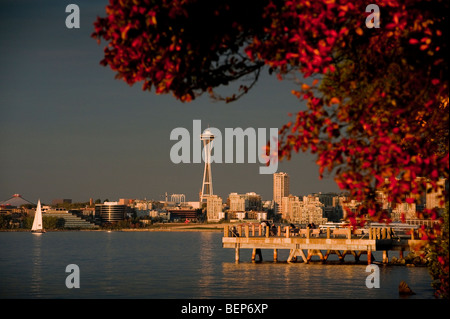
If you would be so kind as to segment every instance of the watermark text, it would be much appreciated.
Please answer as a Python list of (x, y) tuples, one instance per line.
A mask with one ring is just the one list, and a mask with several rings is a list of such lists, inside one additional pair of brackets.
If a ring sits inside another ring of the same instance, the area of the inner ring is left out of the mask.
[[(210, 161), (212, 163), (231, 163), (245, 163), (245, 155), (247, 155), (247, 163), (256, 163), (258, 158), (258, 162), (265, 165), (259, 168), (259, 174), (272, 174), (276, 172), (278, 167), (278, 128), (269, 128), (269, 135), (266, 134), (266, 128), (246, 128), (245, 130), (241, 128), (225, 128), (224, 137), (224, 143), (222, 143), (222, 132), (218, 129), (210, 126), (208, 129), (214, 137), (212, 141)], [(192, 163), (201, 163), (202, 159), (205, 161), (205, 155), (202, 151), (202, 147), (200, 137), (202, 133), (201, 128), (201, 120), (193, 120), (192, 137), (188, 129), (182, 127), (178, 127), (172, 130), (169, 139), (177, 141), (172, 147), (170, 151), (170, 158), (173, 163), (191, 163), (191, 140), (192, 142)], [(224, 149), (221, 145), (224, 144)], [(247, 143), (247, 148), (244, 147)], [(268, 148), (267, 144), (271, 145)]]

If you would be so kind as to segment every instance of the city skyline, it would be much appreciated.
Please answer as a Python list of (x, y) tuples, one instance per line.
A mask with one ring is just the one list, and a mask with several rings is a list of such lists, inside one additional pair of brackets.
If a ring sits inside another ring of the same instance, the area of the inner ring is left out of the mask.
[[(190, 203), (195, 202), (201, 203), (200, 199), (200, 194), (198, 194), (197, 198), (187, 198), (185, 193), (164, 192), (165, 193), (160, 194), (158, 198), (154, 197), (124, 197), (124, 196), (100, 198), (91, 197), (79, 200), (69, 197), (64, 199), (60, 197), (54, 197), (47, 201), (41, 201), (45, 204), (54, 206), (58, 203), (85, 203), (101, 200), (101, 203), (106, 202), (111, 202), (124, 200), (128, 200), (164, 202), (178, 202), (177, 200), (173, 200), (173, 198), (183, 198), (182, 202)], [(231, 195), (248, 194), (253, 194), (261, 197), (261, 200), (265, 202), (270, 201), (280, 205), (274, 198), (275, 189), (272, 189), (270, 196), (266, 197), (253, 190), (243, 191), (239, 192), (231, 190), (223, 194), (214, 194), (210, 196), (228, 199)], [(347, 192), (339, 190), (335, 191), (324, 192), (320, 191), (305, 193), (297, 193), (293, 194), (292, 192), (284, 193), (283, 191), (284, 196), (280, 196), (279, 202), (281, 203), (281, 197), (294, 196), (305, 196), (319, 194), (343, 194)], [(10, 201), (16, 198), (23, 199), (24, 201), (37, 205), (31, 199), (29, 200), (26, 196), (21, 193), (14, 193), (7, 197), (0, 199), (0, 203)], [(285, 174), (289, 178), (288, 174), (284, 172), (278, 172), (271, 175), (272, 185), (274, 187), (274, 175)], [(281, 210), (280, 206), (277, 210)]]
[[(228, 104), (212, 101), (207, 95), (185, 104), (168, 95), (157, 95), (153, 92), (143, 92), (139, 84), (131, 87), (122, 81), (114, 79), (114, 71), (99, 65), (105, 44), (98, 45), (90, 36), (96, 16), (104, 14), (107, 1), (77, 1), (81, 14), (80, 29), (66, 29), (66, 3), (57, 3), (25, 1), (1, 3), (0, 24), (2, 36), (0, 87), (0, 145), (3, 150), (0, 160), (0, 200), (5, 200), (17, 192), (34, 203), (39, 199), (48, 203), (55, 198), (72, 198), (75, 203), (91, 199), (150, 198), (158, 199), (166, 193), (184, 193), (189, 200), (197, 200), (202, 184), (203, 163), (173, 164), (169, 155), (174, 142), (170, 140), (170, 132), (177, 127), (191, 127), (194, 119), (202, 120), (202, 129), (211, 126), (222, 130), (227, 127), (279, 128), (290, 120), (288, 113), (294, 113), (305, 106), (289, 92), (297, 86), (290, 80), (280, 81), (264, 72), (253, 89), (238, 101)], [(231, 192), (256, 192), (264, 198), (272, 198), (272, 175), (259, 174), (260, 163), (213, 163), (214, 193), (223, 197)], [(320, 181), (314, 156), (300, 153), (293, 156), (291, 160), (279, 162), (278, 171), (287, 172), (291, 177), (291, 192), (297, 194), (340, 191), (331, 177)]]

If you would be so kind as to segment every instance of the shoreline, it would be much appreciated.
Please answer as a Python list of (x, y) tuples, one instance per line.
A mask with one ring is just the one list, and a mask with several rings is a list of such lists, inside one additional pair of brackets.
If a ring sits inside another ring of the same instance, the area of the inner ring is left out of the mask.
[[(78, 231), (83, 232), (223, 232), (224, 226), (223, 224), (198, 224), (194, 225), (176, 224), (170, 225), (164, 224), (164, 226), (157, 225), (152, 227), (142, 228), (134, 228), (112, 229), (87, 229), (56, 229), (46, 230), (46, 232), (74, 232)], [(23, 229), (20, 228), (16, 229), (0, 229), (0, 232), (31, 232), (31, 229)]]

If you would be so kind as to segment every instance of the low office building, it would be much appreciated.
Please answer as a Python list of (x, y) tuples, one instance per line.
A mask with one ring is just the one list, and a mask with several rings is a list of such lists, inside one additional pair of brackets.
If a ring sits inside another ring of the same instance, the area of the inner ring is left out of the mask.
[(179, 222), (183, 222), (187, 221), (194, 222), (198, 220), (198, 214), (199, 216), (198, 210), (194, 209), (175, 209), (167, 211), (170, 213), (170, 220), (172, 221)]
[(125, 219), (127, 210), (127, 205), (119, 204), (119, 202), (105, 202), (102, 204), (96, 204), (95, 209), (95, 217), (103, 223), (114, 223)]

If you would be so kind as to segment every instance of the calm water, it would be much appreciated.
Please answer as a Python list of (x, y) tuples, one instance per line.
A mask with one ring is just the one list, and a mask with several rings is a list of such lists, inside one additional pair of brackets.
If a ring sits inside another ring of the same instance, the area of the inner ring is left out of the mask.
[[(380, 288), (368, 289), (365, 284), (367, 274), (365, 264), (324, 265), (319, 263), (273, 263), (272, 250), (263, 250), (264, 263), (251, 263), (251, 250), (241, 250), (241, 263), (234, 263), (234, 249), (222, 249), (222, 233), (200, 232), (52, 232), (39, 236), (28, 233), (11, 232), (0, 234), (0, 298), (175, 298), (179, 299), (194, 298), (271, 298), (275, 299), (308, 298), (379, 298), (398, 299), (398, 284), (404, 279), (417, 294), (406, 298), (433, 299), (433, 290), (430, 285), (431, 280), (425, 267), (380, 266)], [(65, 271), (67, 264), (78, 264), (80, 271), (80, 289), (68, 289), (65, 284), (68, 275)], [(279, 260), (287, 260), (287, 251), (278, 251)], [(347, 256), (346, 260), (351, 261), (353, 256)]]

